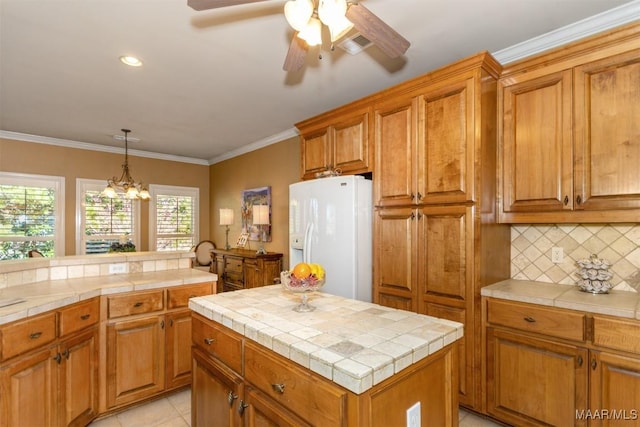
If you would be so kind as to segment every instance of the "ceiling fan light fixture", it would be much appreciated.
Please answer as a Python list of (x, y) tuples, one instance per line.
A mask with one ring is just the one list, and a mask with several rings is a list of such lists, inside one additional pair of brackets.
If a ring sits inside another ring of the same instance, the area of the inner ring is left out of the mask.
[(299, 32), (306, 28), (312, 16), (314, 8), (313, 0), (290, 0), (285, 3), (284, 10), (285, 17), (290, 26)]
[(306, 42), (308, 46), (317, 46), (322, 43), (321, 32), (321, 21), (317, 18), (311, 18), (306, 26), (299, 32), (298, 37), (299, 37)]

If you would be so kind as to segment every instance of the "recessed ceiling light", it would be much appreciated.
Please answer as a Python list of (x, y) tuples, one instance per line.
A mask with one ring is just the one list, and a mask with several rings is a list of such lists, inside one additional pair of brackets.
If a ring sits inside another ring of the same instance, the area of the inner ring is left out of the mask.
[(127, 65), (135, 67), (139, 67), (142, 66), (142, 61), (139, 59), (133, 56), (123, 56), (119, 57), (120, 61)]

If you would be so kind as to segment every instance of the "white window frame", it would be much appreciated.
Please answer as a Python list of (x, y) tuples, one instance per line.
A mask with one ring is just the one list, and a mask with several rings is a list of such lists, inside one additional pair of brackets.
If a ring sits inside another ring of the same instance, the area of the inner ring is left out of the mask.
[[(26, 186), (53, 188), (55, 195), (55, 204), (54, 213), (55, 217), (54, 224), (54, 234), (53, 238), (54, 244), (54, 256), (65, 256), (65, 206), (64, 202), (65, 198), (65, 177), (55, 176), (30, 174), (6, 172), (0, 172), (0, 183), (5, 185)], [(17, 240), (31, 240), (26, 237)]]
[(193, 240), (195, 245), (199, 240), (199, 188), (195, 187), (160, 185), (149, 185), (149, 191), (151, 196), (151, 200), (149, 208), (149, 250), (153, 251), (157, 251), (157, 205), (156, 203), (158, 195), (185, 196), (192, 197), (194, 201), (193, 212)]
[[(84, 255), (86, 251), (84, 232), (85, 227), (84, 202), (84, 195), (86, 191), (102, 191), (106, 186), (106, 180), (100, 180), (77, 178), (76, 183), (76, 255)], [(136, 247), (138, 251), (140, 247), (140, 200), (133, 200), (133, 226), (132, 235), (130, 239)]]

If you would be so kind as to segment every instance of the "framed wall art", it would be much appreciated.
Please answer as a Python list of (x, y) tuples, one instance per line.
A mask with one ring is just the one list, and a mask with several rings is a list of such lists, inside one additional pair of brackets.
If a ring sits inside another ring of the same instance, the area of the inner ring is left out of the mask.
[[(271, 233), (271, 186), (266, 186), (242, 191), (242, 204), (241, 208), (242, 224), (242, 231), (249, 233), (249, 240), (256, 241), (270, 242), (272, 240)], [(268, 205), (268, 224), (258, 226), (253, 224), (253, 205)]]

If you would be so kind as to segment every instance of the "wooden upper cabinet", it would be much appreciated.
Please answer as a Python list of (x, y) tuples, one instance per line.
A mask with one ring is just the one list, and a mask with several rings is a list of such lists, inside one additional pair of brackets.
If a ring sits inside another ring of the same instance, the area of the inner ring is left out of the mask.
[(301, 134), (302, 179), (315, 179), (317, 174), (329, 171), (338, 170), (343, 174), (353, 174), (371, 172), (371, 152), (369, 146), (369, 130), (370, 108), (367, 106), (359, 108), (344, 108), (330, 112), (324, 115), (296, 124)]
[(374, 106), (375, 160), (374, 197), (374, 204), (381, 206), (408, 205), (414, 202), (416, 194), (415, 183), (416, 166), (417, 160), (415, 122), (417, 103), (415, 99), (396, 99)]
[(629, 52), (576, 67), (574, 71), (576, 104), (575, 117), (575, 137), (576, 197), (580, 202), (575, 208), (589, 210), (640, 208), (640, 169), (637, 164), (640, 159), (640, 49)]
[(475, 84), (474, 73), (466, 77), (462, 76), (438, 86), (432, 86), (418, 97), (418, 152), (417, 199), (419, 203), (455, 203), (474, 199), (474, 141), (475, 135), (474, 120), (476, 116), (475, 103)]
[(636, 222), (640, 212), (640, 169), (636, 166), (640, 155), (640, 35), (637, 25), (630, 25), (564, 47), (518, 63), (505, 70), (499, 81), (498, 99), (500, 123), (499, 138), (500, 181), (499, 216), (501, 222), (547, 223), (552, 222)]
[(503, 212), (544, 211), (571, 209), (573, 205), (572, 188), (572, 176), (573, 170), (571, 128), (571, 92), (572, 82), (570, 69), (533, 78), (526, 74), (502, 83), (500, 87), (502, 98), (502, 118), (503, 132), (502, 147), (503, 177), (502, 181), (503, 199)]

